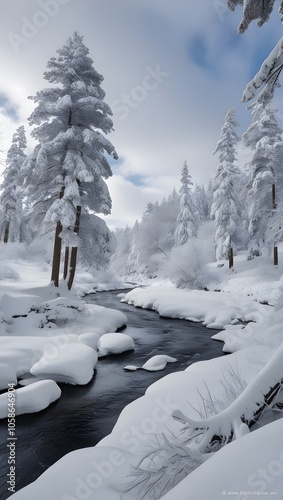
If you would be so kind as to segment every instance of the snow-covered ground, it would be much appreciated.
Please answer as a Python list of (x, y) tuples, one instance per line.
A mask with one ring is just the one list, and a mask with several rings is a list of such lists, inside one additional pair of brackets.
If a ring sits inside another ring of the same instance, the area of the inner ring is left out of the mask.
[[(201, 321), (211, 328), (224, 328), (216, 337), (222, 340), (229, 355), (208, 361), (194, 363), (185, 370), (167, 375), (148, 388), (145, 395), (127, 406), (122, 412), (111, 434), (94, 447), (70, 453), (45, 472), (39, 479), (13, 496), (17, 500), (49, 499), (71, 500), (104, 498), (108, 500), (171, 499), (186, 500), (188, 496), (202, 500), (218, 500), (224, 496), (233, 496), (239, 500), (250, 500), (256, 496), (276, 496), (283, 499), (283, 478), (282, 423), (281, 412), (269, 411), (268, 424), (250, 433), (241, 416), (249, 414), (263, 399), (269, 388), (280, 380), (282, 355), (283, 285), (280, 279), (283, 270), (274, 267), (262, 258), (247, 262), (241, 254), (235, 258), (235, 272), (227, 271), (227, 265), (216, 269), (218, 276), (217, 291), (199, 291), (177, 290), (174, 286), (164, 283), (147, 288), (136, 289), (128, 293), (123, 300), (142, 307), (150, 307), (165, 316)], [(87, 369), (91, 372), (97, 360), (96, 352), (100, 345), (109, 352), (117, 352), (116, 338), (112, 336), (103, 338), (103, 334), (112, 333), (126, 320), (121, 313), (87, 305), (73, 296), (66, 301), (46, 296), (48, 289), (40, 289), (34, 275), (46, 281), (46, 273), (38, 272), (35, 265), (16, 264), (21, 281), (1, 281), (2, 297), (0, 307), (7, 322), (1, 323), (1, 360), (5, 385), (23, 378), (23, 384), (35, 381), (35, 390), (39, 378), (44, 378), (79, 383), (78, 377)], [(216, 428), (220, 435), (233, 435), (233, 441), (218, 451), (206, 452), (209, 433)], [(83, 367), (74, 363), (75, 347), (83, 358)], [(204, 427), (197, 438), (191, 439), (191, 432)], [(125, 348), (133, 348), (130, 344), (121, 339)], [(68, 373), (69, 361), (75, 372)], [(10, 373), (6, 368), (9, 355)], [(32, 406), (32, 393), (28, 405)], [(55, 339), (62, 339), (55, 346)], [(151, 360), (153, 369), (156, 360)], [(59, 360), (56, 364), (56, 351)]]
[[(67, 292), (65, 297), (57, 297), (57, 291), (52, 287), (48, 286), (49, 270), (35, 263), (17, 259), (14, 265), (14, 275), (9, 274), (9, 278), (2, 274), (0, 289), (0, 309), (1, 313), (0, 334), (0, 390), (7, 390), (9, 384), (28, 386), (16, 389), (17, 413), (27, 413), (40, 411), (60, 396), (61, 392), (55, 382), (63, 382), (71, 384), (86, 384), (92, 379), (98, 358), (98, 341), (103, 342), (104, 334), (109, 335), (128, 322), (126, 316), (121, 312), (94, 305), (87, 304), (73, 293)], [(0, 396), (0, 418), (7, 417), (7, 393)], [(123, 352), (125, 346), (117, 333), (116, 348)], [(9, 269), (9, 262), (5, 261), (4, 268)], [(133, 339), (124, 335), (131, 344)], [(26, 397), (28, 404), (23, 404)]]

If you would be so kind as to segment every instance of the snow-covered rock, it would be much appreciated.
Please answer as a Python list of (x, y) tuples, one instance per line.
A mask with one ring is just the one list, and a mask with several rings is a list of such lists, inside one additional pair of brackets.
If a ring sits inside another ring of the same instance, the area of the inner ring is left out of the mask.
[(69, 343), (71, 344), (61, 345), (60, 348), (45, 351), (41, 359), (32, 366), (30, 370), (30, 373), (38, 377), (42, 377), (65, 383), (82, 385), (87, 383), (93, 378), (93, 371), (97, 362), (97, 354), (95, 350), (90, 347), (80, 343)]
[(54, 380), (42, 380), (22, 388), (16, 390), (12, 392), (7, 392), (0, 395), (0, 419), (7, 418), (9, 412), (8, 401), (11, 401), (10, 396), (15, 402), (15, 414), (18, 415), (37, 412), (46, 408), (61, 396), (61, 390)]
[(129, 350), (133, 350), (135, 348), (133, 339), (126, 334), (118, 333), (109, 333), (101, 336), (97, 344), (99, 352), (98, 353), (99, 357), (104, 356), (108, 354), (118, 354)]
[(177, 361), (178, 360), (174, 358), (166, 355), (156, 355), (152, 357), (147, 361), (147, 362), (143, 364), (142, 369), (149, 371), (156, 371), (163, 370), (167, 364), (168, 363), (172, 363)]

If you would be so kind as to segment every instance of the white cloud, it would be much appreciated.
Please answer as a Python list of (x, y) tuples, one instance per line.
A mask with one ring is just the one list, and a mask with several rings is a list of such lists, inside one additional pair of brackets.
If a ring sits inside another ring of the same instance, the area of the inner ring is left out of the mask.
[(148, 202), (155, 202), (158, 195), (159, 194), (157, 189), (147, 185), (141, 186), (137, 186), (127, 180), (119, 175), (115, 175), (107, 181), (112, 197), (113, 206), (116, 206), (111, 215), (103, 217), (110, 229), (114, 229), (119, 226), (133, 225), (137, 219), (140, 219), (141, 215), (144, 211)]
[[(239, 8), (234, 12), (220, 13), (215, 2), (208, 0), (193, 3), (186, 0), (96, 0), (49, 0), (57, 5), (58, 14), (48, 17), (46, 24), (41, 28), (15, 51), (11, 44), (11, 33), (22, 34), (26, 20), (33, 24), (47, 0), (27, 0), (23, 2), (10, 0), (1, 7), (0, 30), (1, 34), (0, 55), (2, 74), (0, 93), (5, 93), (14, 104), (19, 115), (19, 123), (15, 124), (3, 114), (0, 118), (9, 137), (17, 126), (25, 122), (33, 108), (33, 103), (26, 98), (46, 85), (43, 76), (47, 61), (75, 30), (83, 34), (96, 68), (105, 78), (103, 86), (107, 93), (106, 99), (109, 104), (114, 104), (114, 122), (115, 132), (109, 137), (124, 160), (113, 171), (118, 174), (108, 182), (113, 201), (113, 213), (110, 224), (121, 225), (139, 218), (148, 201), (162, 200), (178, 183), (183, 162), (187, 159), (193, 180), (198, 183), (206, 182), (214, 174), (217, 164), (217, 158), (212, 156), (227, 109), (232, 106), (236, 107), (242, 131), (250, 120), (249, 114), (240, 102), (243, 89), (261, 61), (261, 52), (264, 58), (280, 36), (282, 28), (275, 13), (270, 22), (259, 30), (254, 24), (244, 36), (237, 35), (236, 30), (241, 13)], [(169, 74), (150, 90), (144, 87), (145, 78), (148, 74), (148, 68), (155, 70), (159, 64), (161, 71)], [(123, 95), (134, 96), (134, 109), (130, 108), (127, 116), (123, 121), (116, 102), (123, 100)], [(122, 178), (133, 175), (144, 176), (143, 186), (136, 186)]]

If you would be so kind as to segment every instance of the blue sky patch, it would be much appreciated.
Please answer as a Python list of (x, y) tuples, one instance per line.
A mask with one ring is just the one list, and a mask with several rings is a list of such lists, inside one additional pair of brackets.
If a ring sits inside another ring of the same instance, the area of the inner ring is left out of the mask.
[(144, 185), (144, 177), (141, 175), (128, 175), (130, 176), (126, 176), (126, 180), (136, 186), (140, 186)]
[(18, 112), (16, 107), (11, 103), (9, 99), (5, 94), (1, 93), (0, 94), (0, 108), (4, 114), (10, 118), (14, 121), (18, 121)]
[(211, 66), (211, 62), (209, 61), (207, 44), (204, 39), (202, 35), (196, 35), (189, 41), (188, 46), (188, 53), (190, 57), (191, 60), (197, 65), (202, 68), (210, 68)]

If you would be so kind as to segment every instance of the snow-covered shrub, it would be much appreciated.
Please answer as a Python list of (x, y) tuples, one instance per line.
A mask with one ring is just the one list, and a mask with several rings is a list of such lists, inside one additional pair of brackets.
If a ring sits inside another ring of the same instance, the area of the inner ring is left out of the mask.
[(232, 366), (226, 367), (225, 373), (223, 373), (223, 381), (222, 379), (223, 393), (221, 398), (216, 398), (211, 392), (205, 383), (205, 391), (198, 390), (201, 400), (201, 405), (198, 409), (194, 407), (194, 409), (202, 419), (208, 418), (219, 413), (229, 406), (232, 402), (236, 400), (246, 387), (247, 385), (246, 381), (242, 377), (239, 371), (240, 370), (236, 370)]
[[(187, 436), (186, 432), (181, 431), (178, 436), (171, 434), (170, 441), (163, 433), (160, 437), (156, 435), (150, 444), (150, 448), (144, 455), (141, 461), (137, 467), (133, 467), (132, 471), (133, 481), (128, 485), (127, 492), (134, 492), (137, 499), (148, 499), (157, 500), (170, 490), (206, 460), (207, 457), (197, 450), (200, 435), (202, 435), (202, 430), (195, 429), (194, 434)], [(206, 384), (204, 391), (198, 390), (201, 403), (199, 408), (193, 408), (197, 413), (200, 418), (200, 422), (211, 417), (219, 414), (233, 403), (245, 389), (248, 386), (238, 370), (228, 365), (225, 370), (222, 381), (223, 389), (223, 394), (221, 399), (214, 397)], [(217, 450), (214, 442), (206, 452), (213, 452)], [(177, 421), (179, 416), (182, 423), (182, 415), (179, 411), (174, 417)]]
[(76, 321), (79, 322), (82, 317), (88, 314), (88, 310), (82, 302), (76, 301), (72, 301), (65, 297), (61, 297), (44, 302), (40, 305), (32, 308), (31, 313), (39, 314), (39, 327), (44, 328), (45, 326), (49, 327), (51, 322), (57, 326), (61, 327), (70, 322)]
[(28, 247), (25, 243), (11, 242), (12, 243), (5, 244), (1, 244), (1, 259), (2, 265), (5, 260), (14, 261), (14, 262), (18, 260), (18, 259), (27, 260), (29, 259), (29, 251)]
[(3, 280), (9, 280), (18, 281), (20, 278), (19, 274), (17, 271), (6, 265), (5, 266), (1, 265), (0, 266), (0, 281)]
[(155, 443), (153, 443), (152, 448), (141, 461), (138, 467), (133, 467), (131, 476), (134, 478), (128, 485), (125, 493), (134, 493), (134, 497), (138, 500), (146, 499), (151, 500), (158, 500), (185, 478), (189, 474), (199, 466), (203, 461), (201, 454), (196, 451), (190, 449), (176, 440), (170, 442), (164, 434), (161, 436), (155, 436)]
[(183, 246), (173, 248), (169, 256), (169, 259), (164, 261), (162, 271), (165, 277), (170, 279), (176, 286), (181, 288), (202, 289), (208, 286), (211, 281), (215, 280), (215, 276), (207, 269), (207, 263), (214, 259), (214, 235), (212, 229), (214, 226), (214, 222), (205, 222), (202, 226), (198, 233), (198, 237), (189, 239)]
[(241, 392), (237, 398), (226, 408), (214, 415), (196, 420), (188, 417), (181, 410), (174, 410), (172, 415), (174, 419), (182, 425), (181, 431), (186, 437), (185, 443), (189, 443), (198, 435), (197, 448), (200, 453), (209, 453), (224, 446), (231, 441), (236, 439), (250, 432), (250, 428), (261, 419), (264, 414), (277, 404), (277, 397), (283, 387), (282, 369), (283, 343), (279, 348), (273, 352), (267, 363)]

